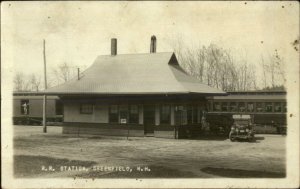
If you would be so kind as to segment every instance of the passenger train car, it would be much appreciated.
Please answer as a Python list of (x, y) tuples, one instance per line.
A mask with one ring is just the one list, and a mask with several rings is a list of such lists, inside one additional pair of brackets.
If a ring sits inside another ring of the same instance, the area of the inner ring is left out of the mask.
[(286, 93), (285, 91), (250, 91), (246, 92), (227, 92), (229, 96), (215, 96), (208, 99), (208, 114), (207, 118), (210, 123), (214, 125), (220, 125), (226, 127), (230, 126), (232, 119), (232, 115), (239, 114), (246, 114), (251, 115), (252, 123), (256, 125), (255, 127), (258, 133), (274, 133), (279, 132), (277, 128), (286, 128), (287, 124), (286, 115), (287, 110)]
[[(41, 125), (42, 123), (43, 109), (43, 96), (27, 95), (23, 93), (14, 93), (13, 96), (13, 123), (16, 125)], [(46, 117), (47, 122), (57, 123), (62, 122), (63, 118), (63, 105), (59, 98), (56, 96), (47, 96), (47, 100)]]

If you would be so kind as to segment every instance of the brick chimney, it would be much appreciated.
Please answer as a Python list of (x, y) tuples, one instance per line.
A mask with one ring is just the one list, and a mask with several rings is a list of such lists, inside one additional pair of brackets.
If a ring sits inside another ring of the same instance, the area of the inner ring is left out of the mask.
[(153, 36), (151, 36), (151, 42), (150, 49), (150, 53), (156, 53), (156, 38), (153, 34)]
[(111, 41), (111, 56), (116, 56), (117, 54), (117, 39), (116, 38), (112, 38)]

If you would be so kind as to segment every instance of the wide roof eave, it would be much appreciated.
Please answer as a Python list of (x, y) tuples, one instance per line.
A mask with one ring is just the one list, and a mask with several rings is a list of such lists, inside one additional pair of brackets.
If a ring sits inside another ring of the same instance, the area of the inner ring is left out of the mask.
[(65, 96), (84, 95), (93, 95), (106, 96), (125, 95), (179, 95), (190, 94), (206, 96), (225, 96), (228, 94), (226, 93), (209, 93), (191, 92), (187, 91), (175, 92), (115, 92), (111, 93), (95, 92), (45, 92), (41, 91), (39, 92), (27, 92), (21, 93), (23, 92), (14, 93), (14, 95), (40, 95), (59, 96)]

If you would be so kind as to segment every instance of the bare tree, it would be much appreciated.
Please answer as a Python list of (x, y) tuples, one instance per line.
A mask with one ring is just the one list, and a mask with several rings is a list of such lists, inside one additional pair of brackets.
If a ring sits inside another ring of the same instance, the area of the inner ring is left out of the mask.
[(202, 48), (197, 50), (196, 52), (196, 56), (198, 64), (198, 78), (202, 83), (204, 79), (205, 59), (205, 54), (206, 48), (203, 46)]
[(21, 72), (17, 72), (14, 76), (13, 83), (14, 81), (14, 91), (29, 91), (29, 83), (27, 79), (27, 76), (25, 75)]
[[(76, 66), (71, 66), (67, 63), (65, 62), (54, 68), (52, 68), (52, 72), (50, 72), (47, 76), (47, 88), (52, 87), (63, 83), (69, 80), (77, 75), (77, 68), (80, 67), (82, 71), (88, 66), (84, 65)], [(43, 83), (42, 80), (41, 75), (35, 73), (28, 75), (25, 74), (21, 72), (17, 72), (15, 75), (13, 80), (14, 84), (14, 91), (38, 91), (45, 88)]]
[(251, 89), (255, 89), (256, 87), (256, 79), (255, 70), (255, 66), (251, 64), (248, 64), (246, 60), (245, 62), (240, 64), (239, 67), (239, 74), (240, 74), (238, 78), (239, 78), (239, 83), (240, 85), (238, 90), (245, 91)]
[(266, 68), (267, 70), (266, 65), (264, 59), (264, 58), (261, 54), (261, 60), (260, 65), (262, 69), (263, 73), (263, 85), (265, 89), (267, 86), (267, 77), (266, 72), (267, 72)]
[(76, 75), (76, 69), (74, 69), (78, 67), (73, 67), (69, 64), (65, 62), (61, 64), (56, 68), (53, 68), (52, 71), (52, 78), (50, 79), (52, 84), (55, 83), (57, 83), (53, 85), (55, 85), (60, 84), (66, 82)]
[(61, 64), (57, 67), (59, 68), (53, 69), (53, 74), (61, 81), (65, 82), (69, 80), (70, 74), (70, 66), (65, 62)]
[(20, 72), (19, 72), (15, 74), (14, 77), (13, 81), (14, 83), (14, 90), (17, 91), (22, 91), (24, 87), (24, 74)]
[(31, 86), (31, 90), (34, 91), (39, 91), (41, 84), (41, 76), (39, 76), (35, 74), (31, 74), (29, 78), (29, 82)]
[(275, 66), (274, 65), (275, 69), (275, 73), (277, 78), (277, 83), (275, 84), (280, 85), (285, 85), (286, 80), (285, 73), (285, 62), (283, 58), (283, 57), (280, 56), (277, 50), (275, 50), (275, 54), (273, 55), (273, 59)]
[(267, 62), (266, 60), (265, 62), (263, 56), (261, 59), (261, 67), (263, 71), (263, 85), (265, 89), (270, 88), (276, 88), (279, 86), (284, 86), (286, 81), (285, 74), (285, 63), (284, 59), (280, 56), (277, 50), (276, 51), (275, 49), (274, 54), (268, 56)]
[(192, 76), (198, 78), (201, 82), (205, 83), (210, 86), (214, 87), (219, 88), (226, 91), (241, 90), (249, 90), (257, 88), (256, 83), (255, 67), (247, 63), (247, 59), (245, 59), (241, 62), (235, 62), (233, 57), (229, 50), (224, 49), (214, 44), (211, 44), (207, 47), (203, 46), (193, 47), (194, 48), (189, 47), (182, 42), (181, 38), (177, 38), (177, 41), (172, 43), (174, 50), (181, 65), (186, 72)]

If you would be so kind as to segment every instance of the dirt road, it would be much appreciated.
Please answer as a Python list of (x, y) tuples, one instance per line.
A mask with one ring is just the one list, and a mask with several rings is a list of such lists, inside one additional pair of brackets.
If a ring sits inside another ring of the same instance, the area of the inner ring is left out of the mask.
[[(257, 135), (255, 143), (241, 142), (231, 142), (225, 138), (204, 138), (200, 140), (186, 140), (162, 139), (149, 137), (131, 138), (127, 141), (125, 137), (114, 137), (106, 136), (100, 137), (76, 136), (62, 135), (60, 127), (48, 127), (48, 133), (44, 134), (41, 127), (19, 126), (14, 126), (15, 133), (14, 142), (15, 172), (15, 177), (73, 177), (96, 178), (194, 178), (229, 177), (237, 178), (250, 177), (256, 178), (267, 177), (271, 177), (276, 178), (285, 176), (285, 137), (278, 135)], [(82, 170), (83, 166), (87, 170)]]

